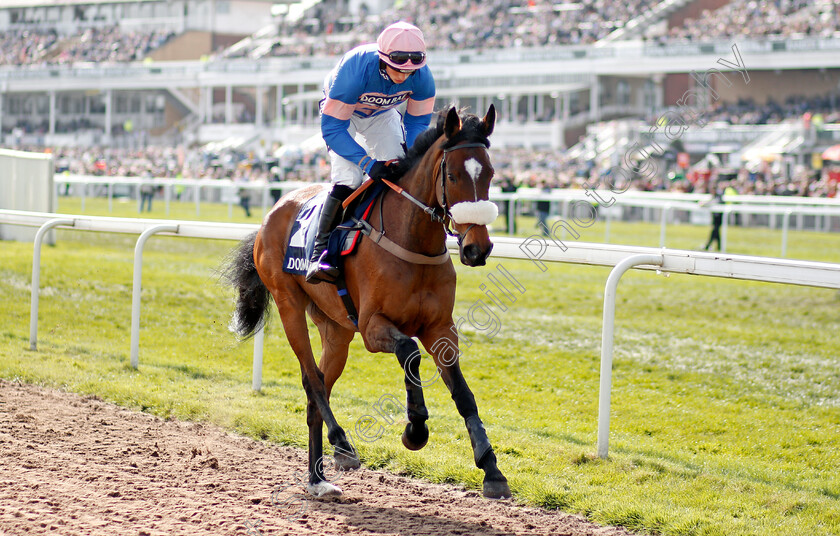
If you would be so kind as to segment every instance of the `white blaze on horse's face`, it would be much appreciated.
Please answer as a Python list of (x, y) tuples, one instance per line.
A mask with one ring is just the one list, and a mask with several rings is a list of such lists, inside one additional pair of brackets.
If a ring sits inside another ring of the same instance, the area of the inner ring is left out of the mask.
[(475, 193), (475, 201), (478, 201), (477, 190), (477, 180), (480, 175), (482, 168), (481, 164), (474, 158), (470, 158), (464, 162), (464, 167), (471, 179), (472, 179)]

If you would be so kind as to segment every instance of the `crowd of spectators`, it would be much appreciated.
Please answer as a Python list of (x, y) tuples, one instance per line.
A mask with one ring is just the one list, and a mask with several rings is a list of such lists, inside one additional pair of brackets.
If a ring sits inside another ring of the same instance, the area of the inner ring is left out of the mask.
[[(795, 95), (790, 96), (781, 101), (769, 98), (763, 103), (758, 103), (752, 98), (742, 98), (732, 102), (719, 101), (715, 103), (703, 111), (702, 118), (705, 123), (716, 122), (722, 122), (734, 125), (752, 125), (775, 124), (801, 118), (806, 114), (816, 117), (820, 115), (823, 123), (840, 123), (840, 92), (835, 91), (826, 94), (813, 96)], [(657, 118), (652, 116), (645, 119), (652, 122)]]
[[(657, 4), (659, 0), (582, 0), (571, 4), (548, 0), (434, 0), (430, 1), (406, 0), (376, 16), (353, 18), (336, 8), (336, 2), (326, 1), (317, 4), (305, 17), (293, 22), (282, 22), (274, 46), (266, 49), (273, 56), (338, 55), (356, 44), (374, 41), (382, 27), (395, 20), (408, 20), (423, 28), (430, 48), (442, 50), (506, 48), (593, 43)], [(110, 149), (55, 149), (58, 172), (99, 175), (204, 178), (266, 181), (274, 179), (312, 181), (328, 179), (327, 155), (319, 153), (256, 156), (234, 150), (214, 151), (198, 148), (167, 149), (151, 147), (140, 150)], [(670, 29), (657, 38), (669, 42), (740, 36), (834, 36), (840, 26), (840, 2), (824, 0), (733, 0), (722, 7)], [(74, 35), (62, 36), (51, 30), (17, 30), (0, 33), (0, 65), (55, 64), (82, 62), (119, 62), (139, 60), (174, 36), (167, 30), (134, 32), (112, 27), (85, 29)], [(593, 163), (576, 161), (558, 152), (507, 148), (493, 153), (498, 180), (519, 186), (539, 188), (578, 188), (607, 172)], [(758, 103), (751, 99), (716, 103), (704, 112), (704, 121), (721, 121), (733, 124), (774, 124), (809, 113), (828, 123), (840, 122), (840, 93), (820, 96), (798, 96)], [(742, 168), (730, 180), (743, 193), (786, 195), (834, 195), (837, 183), (824, 174), (801, 170), (790, 179), (772, 168), (758, 170)], [(705, 191), (713, 179), (699, 175), (675, 179), (665, 176), (634, 181), (633, 189)]]
[[(383, 27), (397, 20), (409, 21), (423, 29), (429, 47), (436, 50), (491, 49), (561, 45), (590, 44), (601, 39), (658, 3), (654, 0), (584, 0), (572, 3), (560, 3), (550, 0), (467, 0), (434, 0), (430, 1), (408, 0), (375, 16), (354, 18), (337, 8), (333, 2), (323, 2), (313, 7), (306, 17), (292, 22), (279, 21), (279, 31), (274, 44), (267, 53), (272, 56), (339, 55), (358, 44), (373, 42)], [(237, 55), (246, 56), (251, 51), (239, 49)]]
[(163, 29), (157, 29), (149, 31), (125, 31), (116, 26), (103, 28), (88, 28), (78, 35), (73, 36), (63, 42), (61, 49), (49, 63), (60, 64), (82, 62), (125, 62), (141, 60), (154, 50), (162, 46), (176, 34), (172, 31)]
[[(216, 149), (211, 146), (165, 147), (147, 146), (140, 149), (128, 149), (112, 147), (68, 147), (49, 149), (53, 154), (57, 174), (71, 174), (101, 176), (109, 176), (202, 179), (228, 179), (242, 181), (267, 181), (280, 179), (288, 181), (321, 182), (329, 180), (329, 170), (325, 151), (305, 152), (286, 152), (278, 156), (228, 148)], [(27, 148), (34, 151), (43, 151), (43, 148)]]
[[(282, 56), (338, 55), (357, 44), (373, 42), (381, 28), (396, 20), (407, 20), (423, 28), (430, 48), (438, 50), (478, 50), (561, 45), (590, 44), (602, 39), (640, 15), (656, 7), (660, 0), (584, 0), (560, 4), (554, 0), (404, 0), (376, 15), (348, 14), (337, 1), (326, 0), (315, 5), (302, 17), (295, 20), (277, 19), (278, 31), (269, 46), (256, 39), (254, 47), (261, 46), (259, 55)], [(663, 25), (653, 25), (645, 37), (664, 43), (750, 36), (835, 36), (840, 30), (840, 3), (830, 0), (733, 0), (719, 9), (705, 11), (699, 16), (655, 34)], [(0, 65), (60, 64), (78, 62), (124, 62), (142, 59), (173, 36), (169, 30), (129, 31), (116, 26), (82, 29), (75, 35), (63, 36), (54, 31), (37, 28), (12, 30), (0, 33)], [(240, 47), (221, 53), (225, 57), (254, 56), (254, 48)]]
[[(324, 149), (304, 153), (292, 151), (261, 154), (242, 150), (179, 146), (175, 148), (149, 147), (137, 150), (110, 148), (53, 148), (57, 174), (200, 179), (227, 179), (244, 182), (300, 181), (305, 182), (329, 182), (328, 158)], [(639, 174), (633, 180), (629, 189), (641, 191), (670, 191), (711, 193), (717, 181), (724, 181), (742, 194), (835, 197), (840, 176), (840, 163), (830, 163), (822, 170), (812, 170), (800, 165), (787, 176), (777, 163), (766, 162), (756, 167), (744, 165), (734, 168), (713, 168), (701, 166), (697, 169), (679, 170), (674, 162), (663, 162), (657, 167), (662, 171), (654, 176)], [(595, 161), (570, 158), (566, 152), (509, 147), (493, 151), (495, 174), (494, 185), (518, 188), (560, 189), (573, 188), (580, 189), (607, 184), (610, 170)]]
[(564, 44), (590, 44), (601, 39), (658, 3), (654, 0), (627, 0), (619, 2), (611, 0), (585, 0), (574, 3), (558, 3), (552, 0), (511, 1), (505, 0), (460, 2), (456, 0), (440, 0), (432, 2), (413, 1), (405, 3), (402, 10), (384, 13), (383, 17), (395, 19), (405, 15), (421, 27), (429, 29), (429, 41), (435, 49), (476, 49), (544, 46)]
[(48, 54), (52, 51), (59, 40), (58, 34), (53, 30), (28, 29), (30, 30), (14, 30), (0, 33), (0, 65), (23, 65), (44, 63)]
[(670, 28), (661, 35), (651, 34), (647, 35), (663, 42), (688, 41), (700, 41), (724, 38), (765, 36), (796, 37), (834, 37), (840, 29), (840, 3), (830, 0), (733, 0), (716, 10), (704, 10), (699, 17), (685, 20), (681, 25)]
[(658, 188), (679, 191), (702, 193), (712, 193), (716, 185), (723, 184), (731, 188), (739, 195), (767, 195), (813, 197), (836, 197), (840, 178), (840, 166), (830, 165), (821, 170), (811, 170), (803, 166), (797, 166), (789, 177), (779, 173), (773, 163), (767, 162), (757, 167), (739, 167), (735, 169), (708, 169), (691, 172), (685, 180), (672, 181), (671, 188)]
[(173, 31), (162, 29), (143, 31), (126, 30), (116, 25), (112, 26), (82, 29), (76, 34), (61, 36), (53, 30), (30, 29), (26, 30), (13, 30), (0, 33), (0, 65), (38, 65), (69, 64), (80, 62), (126, 62), (144, 59), (149, 53), (163, 45), (175, 35)]
[[(254, 46), (262, 46), (262, 55), (282, 56), (338, 55), (357, 44), (373, 42), (381, 28), (396, 20), (407, 20), (421, 27), (431, 48), (438, 50), (478, 50), (595, 43), (657, 5), (660, 0), (583, 0), (572, 3), (559, 3), (552, 0), (435, 0), (429, 1), (405, 0), (375, 16), (350, 15), (334, 1), (327, 0), (317, 4), (301, 18), (294, 20), (278, 19), (278, 33), (269, 46), (256, 39)], [(664, 43), (750, 36), (835, 36), (840, 28), (840, 3), (828, 0), (733, 0), (719, 9), (707, 11), (659, 34), (648, 32), (647, 37)], [(116, 26), (82, 29), (75, 35), (61, 36), (56, 31), (37, 28), (12, 30), (0, 34), (0, 65), (61, 64), (79, 62), (122, 62), (140, 60), (174, 35), (169, 30), (129, 31)], [(240, 47), (221, 54), (226, 57), (253, 56), (254, 50)]]
[[(836, 197), (840, 178), (840, 162), (828, 162), (822, 170), (813, 170), (804, 166), (797, 166), (787, 175), (780, 162), (763, 162), (758, 165), (748, 163), (732, 168), (702, 165), (686, 170), (678, 168), (674, 161), (659, 160), (657, 167), (660, 172), (655, 174), (637, 173), (630, 182), (629, 190), (642, 191), (664, 191), (711, 194), (719, 181), (733, 188), (738, 194), (816, 197)], [(547, 189), (610, 187), (610, 168), (600, 165), (594, 161), (575, 160), (555, 151), (539, 151), (524, 149), (506, 148), (493, 154), (496, 182), (500, 184), (511, 184), (517, 187)]]
[[(572, 3), (558, 3), (552, 0), (469, 0), (465, 2), (454, 0), (408, 0), (375, 16), (350, 16), (334, 2), (326, 1), (317, 4), (302, 18), (292, 21), (278, 20), (278, 34), (269, 46), (257, 41), (252, 49), (238, 48), (227, 57), (253, 55), (256, 46), (261, 46), (260, 55), (282, 56), (339, 55), (357, 44), (373, 42), (381, 28), (396, 20), (406, 20), (423, 29), (430, 47), (437, 50), (488, 49), (587, 44), (598, 41), (659, 4), (658, 0), (584, 0)], [(652, 25), (645, 37), (664, 43), (738, 37), (779, 36), (793, 37), (810, 36), (830, 37), (840, 31), (840, 4), (830, 0), (734, 0), (718, 9), (704, 11), (699, 17), (687, 19), (680, 25), (662, 31), (663, 25)]]

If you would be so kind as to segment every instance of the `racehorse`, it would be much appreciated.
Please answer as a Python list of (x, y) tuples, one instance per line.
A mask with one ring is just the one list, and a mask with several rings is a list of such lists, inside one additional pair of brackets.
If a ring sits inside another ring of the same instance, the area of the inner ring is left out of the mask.
[[(483, 118), (458, 112), (454, 107), (439, 116), (436, 124), (420, 135), (410, 151), (395, 164), (404, 174), (393, 191), (386, 189), (371, 212), (370, 223), (376, 234), (388, 232), (380, 241), (362, 239), (355, 253), (345, 258), (343, 272), (347, 290), (358, 310), (357, 325), (349, 318), (335, 285), (306, 283), (303, 276), (283, 272), (283, 261), (293, 222), (302, 205), (324, 188), (317, 184), (288, 193), (267, 214), (260, 229), (240, 243), (226, 269), (225, 276), (238, 293), (231, 329), (247, 339), (264, 323), (272, 296), (289, 342), (300, 363), (303, 384), (307, 397), (307, 422), (309, 429), (309, 479), (306, 490), (316, 496), (341, 495), (341, 489), (324, 479), (322, 426), (326, 423), (328, 440), (334, 447), (335, 465), (340, 471), (360, 467), (356, 453), (332, 413), (329, 396), (347, 361), (349, 344), (358, 330), (368, 351), (394, 353), (405, 374), (407, 422), (401, 441), (410, 450), (420, 450), (428, 441), (427, 413), (419, 371), (420, 354), (416, 336), (432, 357), (465, 423), (472, 445), (475, 464), (484, 471), (483, 494), (491, 498), (511, 497), (509, 486), (501, 471), (477, 410), (476, 401), (459, 367), (458, 333), (452, 318), (456, 287), (456, 273), (446, 245), (447, 232), (458, 236), (460, 261), (467, 266), (483, 266), (493, 246), (486, 227), (499, 213), (487, 197), (493, 171), (487, 148), (497, 115), (492, 104)], [(319, 329), (323, 350), (318, 366), (315, 361), (308, 334), (305, 310)], [(394, 246), (384, 251), (380, 244), (387, 242)]]

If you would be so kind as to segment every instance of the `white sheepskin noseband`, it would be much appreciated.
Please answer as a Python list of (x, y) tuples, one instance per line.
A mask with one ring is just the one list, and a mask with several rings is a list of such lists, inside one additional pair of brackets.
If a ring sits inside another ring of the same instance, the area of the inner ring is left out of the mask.
[(468, 224), (487, 225), (495, 221), (498, 216), (498, 208), (494, 203), (488, 200), (480, 200), (482, 201), (464, 202), (460, 202), (451, 206), (450, 213), (453, 221), (458, 224)]

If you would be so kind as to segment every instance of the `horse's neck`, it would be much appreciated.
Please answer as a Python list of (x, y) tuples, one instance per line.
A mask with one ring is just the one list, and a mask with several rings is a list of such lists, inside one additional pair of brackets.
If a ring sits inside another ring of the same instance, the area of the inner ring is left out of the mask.
[[(439, 255), (445, 247), (446, 234), (441, 223), (432, 221), (429, 215), (402, 195), (389, 191), (388, 195), (383, 197), (383, 225), (389, 237), (403, 247), (411, 251), (428, 255)], [(435, 144), (429, 151), (416, 166), (415, 166), (400, 179), (399, 184), (405, 191), (429, 207), (438, 208), (438, 204), (435, 189), (435, 177), (438, 172), (436, 167), (443, 156)]]

